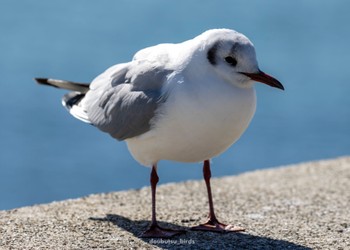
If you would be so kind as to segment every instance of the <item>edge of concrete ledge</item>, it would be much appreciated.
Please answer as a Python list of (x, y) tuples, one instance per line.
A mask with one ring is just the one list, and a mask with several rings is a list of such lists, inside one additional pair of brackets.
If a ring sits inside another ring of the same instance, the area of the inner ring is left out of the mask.
[(233, 223), (246, 228), (246, 232), (220, 234), (209, 232), (190, 231), (188, 228), (204, 221), (207, 213), (207, 199), (203, 182), (199, 181), (190, 181), (161, 185), (157, 191), (157, 206), (158, 218), (165, 227), (186, 229), (186, 233), (169, 240), (161, 239), (142, 239), (138, 236), (146, 229), (150, 219), (151, 209), (150, 188), (92, 195), (80, 198), (4, 211), (0, 211), (0, 248), (9, 249), (89, 249), (93, 248), (104, 249), (151, 249), (160, 248), (173, 249), (177, 248), (190, 249), (217, 248), (254, 249), (330, 249), (350, 249), (350, 157), (341, 157), (336, 159), (316, 161), (245, 173), (239, 175), (213, 179), (212, 184), (215, 207), (219, 219), (225, 222)]

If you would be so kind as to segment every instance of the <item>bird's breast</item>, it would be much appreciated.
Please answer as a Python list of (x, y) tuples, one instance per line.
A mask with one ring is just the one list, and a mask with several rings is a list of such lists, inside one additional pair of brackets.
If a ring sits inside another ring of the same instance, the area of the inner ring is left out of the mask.
[(254, 88), (242, 89), (227, 84), (223, 86), (210, 86), (204, 87), (186, 86), (180, 85), (173, 89), (166, 102), (157, 112), (157, 119), (154, 120), (153, 129), (145, 135), (139, 137), (128, 141), (129, 148), (134, 157), (140, 162), (145, 165), (151, 165), (162, 159), (186, 162), (197, 162), (214, 157), (223, 152), (239, 138), (249, 124), (254, 114), (256, 101)]

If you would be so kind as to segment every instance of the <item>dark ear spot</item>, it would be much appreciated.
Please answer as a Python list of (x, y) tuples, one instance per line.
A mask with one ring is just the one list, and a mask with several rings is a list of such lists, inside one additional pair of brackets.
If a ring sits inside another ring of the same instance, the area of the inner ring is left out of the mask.
[(209, 62), (213, 65), (216, 65), (216, 52), (218, 48), (218, 43), (216, 43), (208, 50), (207, 54), (207, 58)]

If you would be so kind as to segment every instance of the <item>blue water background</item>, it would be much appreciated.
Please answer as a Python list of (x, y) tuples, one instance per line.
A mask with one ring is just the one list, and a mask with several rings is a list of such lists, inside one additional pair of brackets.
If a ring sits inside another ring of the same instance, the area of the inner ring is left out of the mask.
[[(130, 60), (135, 52), (144, 47), (165, 42), (180, 42), (191, 38), (210, 28), (233, 28), (247, 35), (255, 45), (261, 69), (279, 79), (286, 88), (285, 92), (260, 84), (256, 84), (258, 101), (256, 114), (250, 126), (238, 142), (223, 154), (213, 160), (212, 176), (232, 175), (247, 171), (313, 160), (349, 155), (350, 151), (350, 48), (350, 1), (279, 1), (207, 1), (203, 0), (189, 1), (136, 1), (132, 0), (116, 1), (69, 0), (51, 1), (38, 0), (34, 1), (1, 0), (0, 6), (0, 209), (5, 209), (77, 197), (93, 193), (139, 188), (149, 184), (149, 169), (141, 166), (129, 155), (125, 142), (118, 143), (106, 134), (71, 117), (61, 105), (61, 98), (65, 91), (36, 85), (32, 77), (48, 77), (88, 82), (111, 65)], [(201, 164), (185, 164), (164, 161), (160, 163), (159, 172), (161, 183), (174, 182), (191, 179), (202, 179)]]

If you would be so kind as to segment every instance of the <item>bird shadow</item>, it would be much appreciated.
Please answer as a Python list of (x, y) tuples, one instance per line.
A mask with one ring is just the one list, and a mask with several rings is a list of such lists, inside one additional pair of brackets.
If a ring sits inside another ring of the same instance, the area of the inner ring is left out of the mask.
[(103, 218), (90, 217), (89, 219), (94, 221), (111, 223), (131, 233), (136, 237), (145, 242), (151, 245), (159, 247), (163, 249), (260, 249), (281, 249), (304, 250), (309, 250), (311, 248), (296, 244), (288, 241), (253, 235), (246, 233), (221, 233), (197, 231), (193, 231), (188, 227), (181, 226), (171, 223), (163, 222), (159, 222), (159, 225), (167, 228), (185, 230), (185, 233), (174, 237), (170, 239), (150, 238), (140, 238), (141, 234), (145, 231), (150, 223), (150, 221), (142, 220), (131, 220), (123, 216), (112, 214), (108, 214)]

